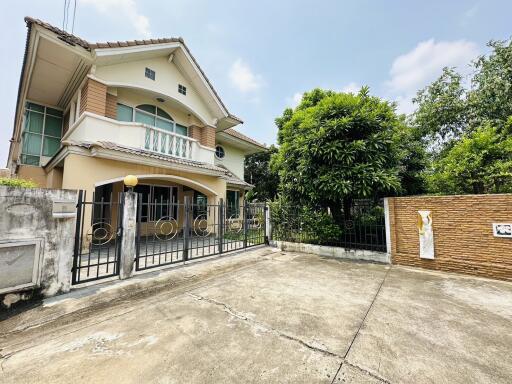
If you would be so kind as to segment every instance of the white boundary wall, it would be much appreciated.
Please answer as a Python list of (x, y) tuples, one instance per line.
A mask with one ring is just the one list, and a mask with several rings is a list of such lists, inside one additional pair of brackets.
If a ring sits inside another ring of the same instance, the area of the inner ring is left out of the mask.
[(270, 240), (270, 245), (279, 248), (280, 250), (294, 252), (307, 253), (324, 256), (343, 259), (365, 261), (388, 264), (391, 262), (389, 253), (383, 252), (378, 252), (374, 251), (349, 249), (341, 247), (324, 246), (311, 244), (288, 242)]

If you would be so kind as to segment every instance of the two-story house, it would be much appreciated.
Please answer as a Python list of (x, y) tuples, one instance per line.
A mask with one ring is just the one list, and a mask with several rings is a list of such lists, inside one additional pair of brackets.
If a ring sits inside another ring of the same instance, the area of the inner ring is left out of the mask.
[(137, 175), (139, 182), (136, 191), (143, 196), (144, 201), (169, 200), (180, 202), (187, 196), (195, 202), (217, 202), (221, 197), (229, 205), (238, 206), (245, 193), (252, 186), (244, 182), (244, 159), (246, 155), (265, 150), (265, 146), (233, 129), (241, 120), (230, 113), (182, 39), (172, 38), (100, 43), (90, 43), (44, 22), (26, 17), (25, 21), (28, 29), (24, 59), (19, 86), (14, 125), (7, 165), (13, 175), (36, 181), (41, 187), (85, 190), (88, 196), (107, 199), (123, 190), (123, 178), (129, 174)]

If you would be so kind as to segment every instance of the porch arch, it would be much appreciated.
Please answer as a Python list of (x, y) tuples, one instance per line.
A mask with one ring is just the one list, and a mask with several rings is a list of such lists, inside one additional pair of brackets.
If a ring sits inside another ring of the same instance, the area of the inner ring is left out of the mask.
[[(194, 189), (204, 194), (217, 197), (219, 196), (217, 192), (204, 184), (184, 177), (172, 175), (160, 174), (145, 174), (141, 175), (135, 175), (138, 180), (151, 179), (156, 179), (173, 181), (186, 186)], [(107, 184), (118, 182), (123, 180), (125, 176), (121, 176), (116, 178), (102, 181), (95, 183), (95, 187), (101, 186)]]

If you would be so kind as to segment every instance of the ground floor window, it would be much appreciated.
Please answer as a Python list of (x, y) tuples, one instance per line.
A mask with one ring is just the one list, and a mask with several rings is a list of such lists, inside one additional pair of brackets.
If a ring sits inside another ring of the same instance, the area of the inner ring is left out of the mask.
[(206, 217), (207, 215), (207, 196), (200, 192), (194, 190), (193, 211), (194, 219), (200, 216), (202, 216)]
[(227, 190), (226, 193), (226, 204), (227, 218), (236, 217), (238, 217), (240, 213), (240, 192), (238, 191), (231, 190)]
[(169, 217), (177, 220), (178, 216), (178, 189), (174, 186), (164, 186), (139, 184), (134, 189), (135, 192), (141, 195), (141, 222), (156, 221)]

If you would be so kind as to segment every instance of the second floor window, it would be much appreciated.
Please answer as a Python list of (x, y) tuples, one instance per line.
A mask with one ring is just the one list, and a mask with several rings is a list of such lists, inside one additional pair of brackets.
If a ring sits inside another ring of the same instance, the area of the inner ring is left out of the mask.
[(162, 109), (153, 105), (147, 104), (143, 104), (133, 108), (123, 104), (118, 103), (117, 108), (117, 120), (122, 121), (133, 121), (145, 124), (185, 136), (188, 136), (188, 127), (175, 123), (172, 117)]
[(40, 105), (33, 103), (27, 102), (25, 112), (25, 118), (22, 145), (22, 151), (20, 160), (22, 164), (39, 166), (44, 164), (41, 163), (41, 157), (51, 157), (59, 150), (61, 141), (62, 131), (62, 111)]

